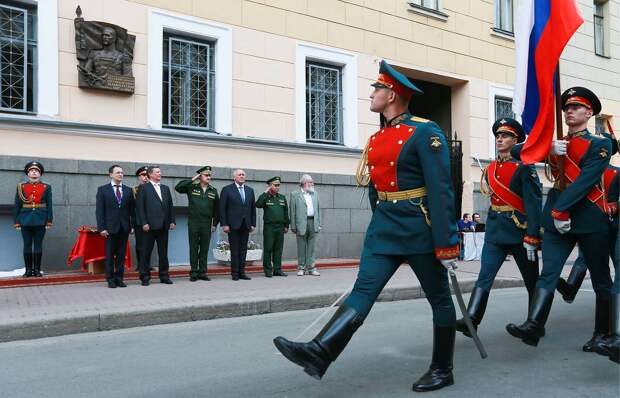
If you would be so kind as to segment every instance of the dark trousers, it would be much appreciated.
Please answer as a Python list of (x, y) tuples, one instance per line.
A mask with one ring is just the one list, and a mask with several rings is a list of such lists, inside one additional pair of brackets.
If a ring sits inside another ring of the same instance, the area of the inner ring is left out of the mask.
[(539, 273), (538, 263), (530, 262), (527, 257), (527, 250), (521, 245), (500, 245), (489, 242), (485, 242), (482, 252), (481, 259), (481, 269), (475, 286), (489, 293), (493, 283), (500, 268), (504, 262), (507, 254), (512, 253), (517, 264), (525, 284), (526, 289), (531, 293), (534, 291)]
[[(135, 248), (137, 260), (136, 263), (136, 269), (140, 270), (139, 269), (141, 263), (141, 259), (143, 250), (145, 232), (141, 229), (141, 225), (134, 228), (135, 242)], [(146, 259), (147, 265), (150, 269), (150, 252), (149, 257)]]
[(34, 253), (42, 253), (42, 242), (46, 232), (45, 226), (21, 226), (21, 232), (24, 244), (23, 249), (23, 253), (27, 254)]
[(432, 309), (434, 323), (443, 327), (455, 326), (456, 320), (456, 315), (449, 286), (447, 271), (435, 257), (434, 254), (414, 254), (406, 256), (401, 256), (374, 254), (365, 248), (362, 253), (357, 279), (351, 293), (344, 304), (356, 310), (364, 317), (369, 313), (379, 294), (397, 269), (403, 262), (407, 261), (419, 280), (426, 297)]
[(105, 247), (106, 258), (105, 263), (105, 273), (107, 281), (116, 280), (123, 281), (125, 255), (129, 231), (120, 231), (115, 234), (111, 234), (106, 238)]
[(543, 268), (537, 282), (537, 287), (553, 292), (555, 289), (563, 267), (574, 246), (578, 243), (590, 273), (594, 291), (598, 297), (609, 299), (612, 284), (609, 266), (609, 233), (572, 234), (568, 233), (563, 235), (553, 231), (546, 231), (542, 245), (543, 261)]
[(140, 262), (140, 279), (149, 281), (151, 277), (149, 260), (156, 241), (159, 260), (159, 279), (169, 278), (168, 246), (168, 237), (169, 231), (166, 229), (161, 229), (159, 230), (150, 230), (144, 233), (144, 237)]
[(245, 266), (247, 250), (247, 245), (249, 237), (249, 230), (243, 227), (240, 229), (232, 230), (228, 233), (231, 255), (231, 273), (234, 278), (245, 274)]

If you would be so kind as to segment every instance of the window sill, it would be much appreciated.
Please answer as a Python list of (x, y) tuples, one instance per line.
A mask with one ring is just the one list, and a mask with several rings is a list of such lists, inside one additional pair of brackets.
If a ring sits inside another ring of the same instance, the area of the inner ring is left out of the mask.
[(514, 33), (512, 32), (506, 31), (495, 27), (491, 27), (491, 35), (494, 36), (507, 40), (512, 41), (514, 41)]
[(409, 4), (410, 8), (407, 10), (410, 12), (434, 18), (441, 21), (448, 21), (449, 15), (438, 10), (432, 9), (410, 2)]
[(607, 59), (611, 59), (612, 57), (608, 55), (606, 55), (595, 53), (596, 56)]

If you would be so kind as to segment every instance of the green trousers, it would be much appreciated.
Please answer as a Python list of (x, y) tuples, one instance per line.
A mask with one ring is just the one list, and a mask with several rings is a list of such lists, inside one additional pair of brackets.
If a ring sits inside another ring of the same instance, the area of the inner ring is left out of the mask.
[(263, 227), (263, 269), (266, 274), (274, 274), (272, 273), (281, 271), (282, 257), (284, 237), (284, 226), (281, 224), (272, 223), (274, 224), (265, 224)]
[(314, 220), (308, 218), (306, 232), (304, 235), (296, 235), (298, 258), (298, 269), (301, 270), (311, 271), (315, 269), (315, 259), (314, 254), (316, 235), (314, 231)]
[(207, 274), (208, 255), (211, 236), (211, 228), (212, 222), (202, 222), (200, 223), (189, 223), (188, 226), (189, 239), (190, 265), (191, 266), (190, 275), (196, 277)]

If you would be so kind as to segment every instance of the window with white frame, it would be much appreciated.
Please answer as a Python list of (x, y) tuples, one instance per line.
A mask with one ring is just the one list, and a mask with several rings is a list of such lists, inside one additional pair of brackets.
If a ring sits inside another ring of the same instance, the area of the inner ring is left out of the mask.
[(215, 51), (215, 43), (211, 41), (200, 40), (190, 37), (164, 32), (163, 39), (162, 118), (162, 126), (177, 128), (214, 130), (214, 111)]
[(439, 0), (412, 0), (411, 2), (410, 0), (410, 5), (418, 6), (421, 7), (433, 10), (439, 11)]
[(512, 109), (512, 98), (510, 98), (499, 96), (495, 96), (495, 121), (505, 117), (514, 118), (516, 117)]
[(513, 0), (495, 0), (495, 29), (508, 33), (512, 34), (514, 30), (513, 25)]
[(594, 13), (593, 17), (594, 31), (594, 47), (596, 55), (607, 57), (609, 54), (608, 45), (607, 41), (609, 36), (608, 27), (608, 20), (609, 4), (608, 0), (599, 0), (594, 2)]
[(343, 136), (342, 131), (343, 127), (342, 80), (342, 67), (315, 62), (306, 62), (306, 140), (325, 143), (339, 144), (343, 144)]
[(0, 110), (6, 112), (35, 112), (37, 107), (36, 99), (37, 87), (37, 10), (35, 6), (25, 3), (2, 1), (0, 5)]

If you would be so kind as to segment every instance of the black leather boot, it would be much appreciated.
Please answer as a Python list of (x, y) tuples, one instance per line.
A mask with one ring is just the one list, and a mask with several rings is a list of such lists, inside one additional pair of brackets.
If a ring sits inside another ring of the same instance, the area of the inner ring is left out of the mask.
[(601, 355), (608, 356), (613, 361), (619, 363), (620, 351), (620, 294), (612, 294), (610, 309), (610, 328), (608, 336), (594, 346), (594, 351)]
[[(489, 292), (475, 286), (471, 293), (467, 311), (474, 327), (476, 329), (481, 322), (485, 312), (489, 295)], [(456, 321), (456, 330), (471, 338), (472, 337), (463, 318)]]
[(23, 253), (25, 268), (25, 272), (22, 277), (29, 277), (33, 276), (33, 254), (31, 253)]
[(587, 272), (587, 267), (577, 267), (573, 266), (567, 279), (560, 278), (557, 285), (556, 289), (560, 292), (565, 302), (571, 303), (575, 300), (576, 295), (582, 284), (584, 279)]
[(525, 344), (537, 346), (540, 338), (544, 335), (544, 326), (547, 320), (553, 301), (554, 292), (539, 288), (534, 291), (534, 293), (527, 320), (521, 325), (509, 324), (505, 327), (509, 334), (522, 340)]
[(37, 277), (42, 277), (42, 275), (40, 271), (41, 269), (41, 263), (42, 253), (40, 252), (38, 253), (33, 253), (33, 269), (32, 276)]
[(610, 300), (606, 298), (599, 298), (597, 294), (595, 309), (595, 327), (593, 335), (591, 339), (583, 345), (582, 350), (585, 352), (595, 352), (595, 346), (603, 342), (604, 339), (609, 331), (610, 319)]
[(453, 369), (453, 359), (456, 327), (442, 327), (434, 324), (433, 352), (432, 361), (429, 370), (417, 381), (412, 386), (413, 391), (422, 392), (437, 390), (450, 385), (454, 384), (452, 369)]
[(281, 336), (276, 337), (273, 341), (277, 349), (290, 361), (304, 368), (305, 372), (317, 380), (321, 379), (329, 366), (340, 354), (344, 349), (352, 337), (355, 332), (363, 323), (364, 317), (355, 310), (342, 304), (330, 320), (313, 340), (307, 343), (302, 343), (292, 342)]

